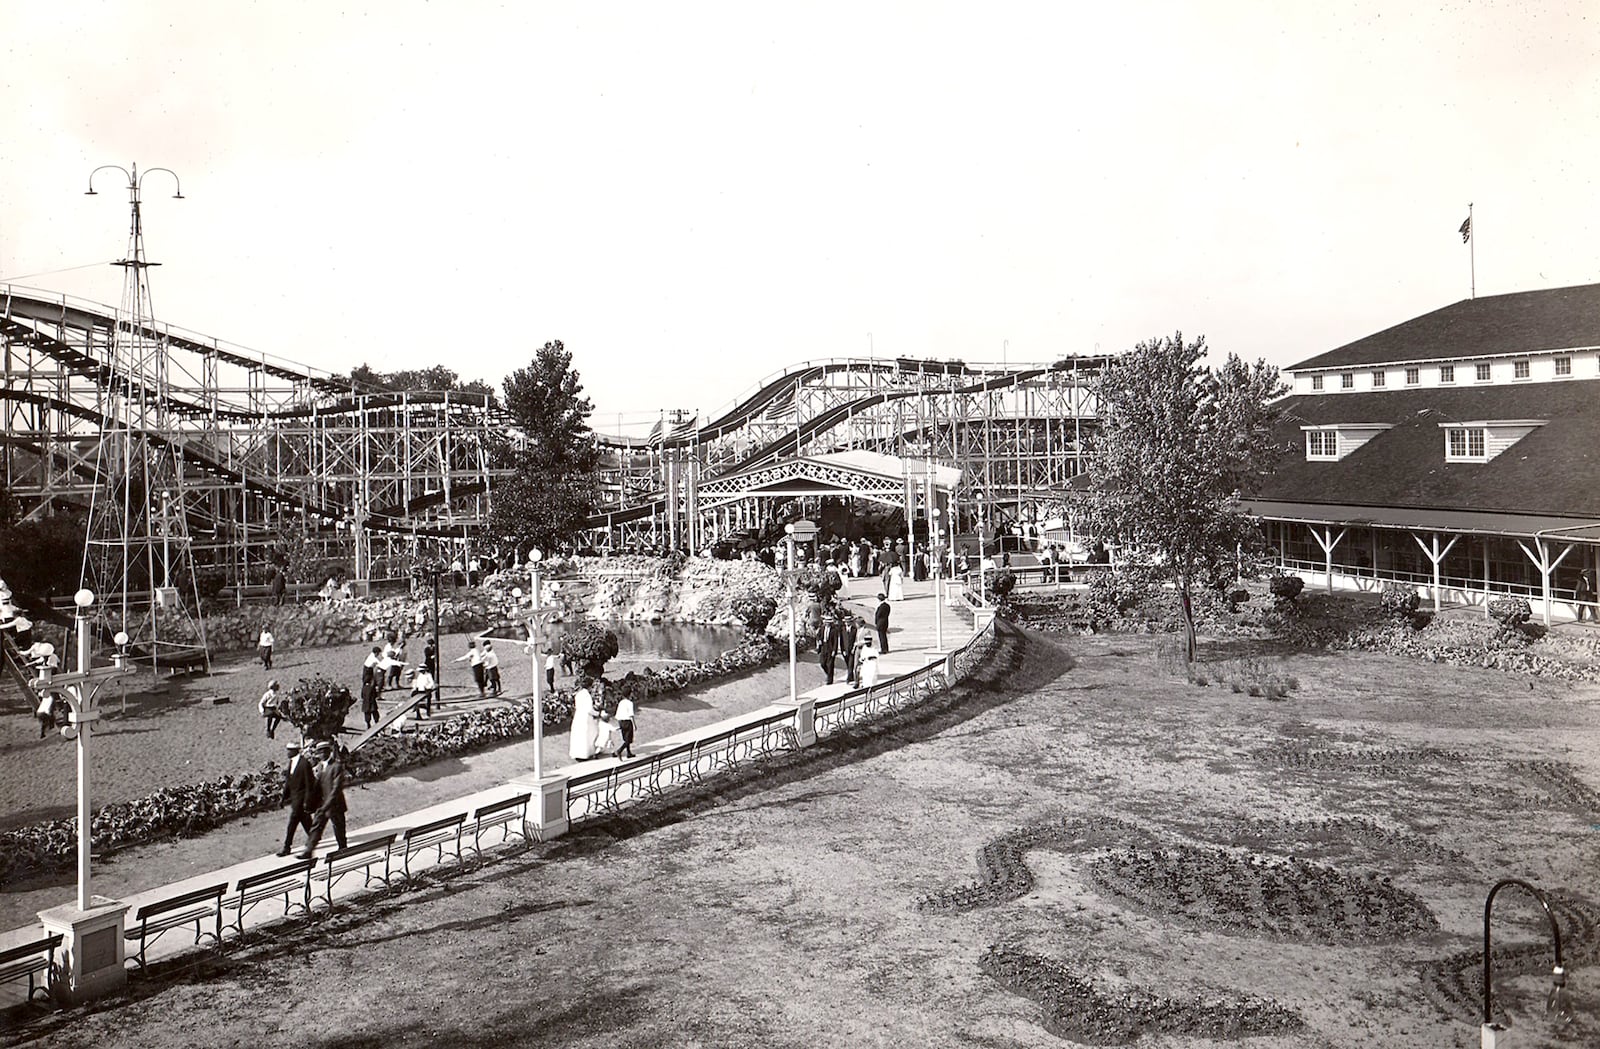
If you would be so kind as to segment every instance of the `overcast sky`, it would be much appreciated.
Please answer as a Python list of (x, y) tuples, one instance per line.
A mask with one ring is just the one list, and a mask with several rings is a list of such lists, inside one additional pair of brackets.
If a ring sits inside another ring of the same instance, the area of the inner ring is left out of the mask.
[(1474, 202), (1479, 295), (1600, 281), (1600, 7), (1592, 3), (928, 3), (449, 3), (7, 2), (0, 60), (0, 278), (116, 304), (128, 215), (115, 172), (81, 194), (98, 163), (175, 168), (187, 200), (155, 176), (146, 184), (145, 229), (159, 319), (330, 370), (447, 366), (496, 384), (547, 339), (564, 339), (596, 405), (595, 427), (643, 432), (661, 408), (719, 409), (769, 374), (803, 360), (868, 353), (1018, 362), (1118, 349), (1175, 329), (1206, 335), (1213, 350), (1289, 364), (1469, 295), (1469, 255), (1456, 230)]

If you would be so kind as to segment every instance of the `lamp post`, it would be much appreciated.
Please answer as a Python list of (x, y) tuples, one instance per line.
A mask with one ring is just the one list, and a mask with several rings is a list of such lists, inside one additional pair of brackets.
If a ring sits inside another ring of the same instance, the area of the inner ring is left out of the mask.
[(929, 559), (933, 576), (933, 593), (935, 600), (936, 638), (936, 648), (942, 651), (944, 647), (943, 639), (942, 610), (944, 604), (942, 572), (938, 557), (940, 528), (939, 527), (940, 509), (936, 506), (930, 508), (930, 533), (928, 545), (931, 555)]
[(985, 562), (986, 555), (985, 520), (986, 507), (984, 494), (981, 490), (977, 490), (974, 496), (977, 512), (977, 529), (979, 541), (978, 559), (979, 565), (979, 601), (986, 601), (986, 585)]
[(1505, 1027), (1492, 1021), (1492, 960), (1491, 925), (1492, 907), (1496, 896), (1501, 889), (1512, 886), (1518, 887), (1530, 893), (1543, 910), (1548, 921), (1553, 945), (1554, 961), (1551, 989), (1546, 997), (1546, 1013), (1559, 1026), (1566, 1026), (1573, 1021), (1572, 1005), (1566, 986), (1566, 971), (1563, 965), (1559, 926), (1544, 894), (1534, 886), (1520, 879), (1509, 878), (1498, 881), (1490, 890), (1485, 903), (1482, 996), (1481, 1049), (1497, 1049), (1499, 1038)]
[(793, 522), (785, 525), (787, 552), (787, 570), (785, 575), (790, 616), (789, 639), (789, 697), (791, 702), (796, 702), (798, 697), (797, 684), (796, 596), (797, 568), (795, 562), (795, 539)]
[[(543, 715), (541, 681), (542, 677), (539, 656), (539, 625), (541, 617), (540, 600), (541, 587), (540, 568), (543, 553), (536, 547), (529, 549), (528, 560), (531, 577), (530, 612), (528, 626), (533, 676), (532, 691), (532, 700), (534, 712), (534, 760), (533, 771), (535, 779), (543, 779), (542, 749), (543, 745), (542, 733)], [(513, 596), (520, 602), (522, 591), (518, 588), (513, 590)]]

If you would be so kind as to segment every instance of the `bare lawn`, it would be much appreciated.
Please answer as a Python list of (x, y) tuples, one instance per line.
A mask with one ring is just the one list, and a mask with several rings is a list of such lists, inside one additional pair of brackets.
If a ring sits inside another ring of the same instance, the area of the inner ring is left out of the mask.
[(0, 1045), (358, 1047), (448, 1045), (667, 1047), (1206, 1045), (1236, 1039), (1258, 1047), (1476, 1046), (1482, 900), (1495, 879), (1516, 875), (1549, 890), (1561, 920), (1579, 1020), (1557, 1039), (1541, 1013), (1550, 964), (1541, 925), (1527, 899), (1506, 892), (1496, 904), (1498, 999), (1521, 1047), (1599, 1044), (1600, 954), (1600, 690), (1361, 653), (1288, 656), (1282, 667), (1300, 686), (1281, 702), (1186, 683), (1160, 672), (1153, 637), (1052, 638), (1007, 628), (987, 668), (953, 695), (543, 844), (393, 896), (375, 895), (326, 917), (134, 980), (126, 996), (29, 1021), (0, 1036)]

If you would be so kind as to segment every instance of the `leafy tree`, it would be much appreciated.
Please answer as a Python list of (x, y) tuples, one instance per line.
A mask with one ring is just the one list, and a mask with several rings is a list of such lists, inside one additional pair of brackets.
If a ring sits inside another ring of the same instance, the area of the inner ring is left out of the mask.
[(552, 546), (573, 537), (593, 511), (599, 497), (599, 453), (587, 423), (592, 406), (571, 363), (571, 355), (560, 341), (546, 342), (529, 365), (510, 374), (504, 382), (506, 408), (527, 442), (516, 458), (516, 474), (496, 488), (489, 526), (497, 537), (518, 547), (528, 544)]
[(351, 383), (357, 392), (394, 392), (413, 391), (462, 392), (486, 395), (494, 402), (495, 392), (492, 386), (480, 380), (463, 382), (455, 371), (439, 364), (423, 369), (402, 370), (382, 374), (364, 363), (351, 370)]
[(1239, 547), (1256, 548), (1261, 534), (1242, 506), (1285, 449), (1272, 436), (1280, 412), (1271, 402), (1287, 391), (1275, 368), (1260, 360), (1249, 366), (1232, 353), (1218, 369), (1203, 364), (1207, 351), (1203, 337), (1186, 344), (1181, 335), (1142, 342), (1106, 369), (1097, 384), (1102, 423), (1092, 442), (1089, 469), (1090, 488), (1082, 503), (1090, 530), (1095, 536), (1156, 554), (1161, 572), (1175, 581), (1182, 609), (1187, 661), (1195, 659), (1195, 631), (1192, 594), (1196, 581), (1231, 580)]
[(315, 674), (311, 679), (300, 679), (289, 692), (288, 696), (280, 699), (280, 711), (308, 739), (334, 739), (355, 701), (348, 688)]
[(612, 631), (593, 623), (587, 623), (574, 632), (563, 635), (560, 642), (561, 655), (570, 659), (579, 666), (581, 676), (588, 680), (602, 677), (606, 662), (618, 654), (619, 644), (616, 634)]

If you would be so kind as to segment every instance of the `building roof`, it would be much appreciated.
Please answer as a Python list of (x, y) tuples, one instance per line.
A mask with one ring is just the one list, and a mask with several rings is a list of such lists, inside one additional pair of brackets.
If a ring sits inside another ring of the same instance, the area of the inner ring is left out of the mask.
[[(1288, 503), (1490, 512), (1600, 520), (1600, 380), (1571, 381), (1456, 388), (1426, 388), (1293, 396), (1280, 402), (1284, 412), (1278, 435), (1291, 448), (1257, 493), (1259, 500)], [(1443, 423), (1528, 419), (1547, 420), (1487, 463), (1445, 463)], [(1306, 461), (1303, 426), (1345, 423), (1392, 423), (1339, 461)]]
[(1288, 371), (1368, 366), (1383, 363), (1480, 358), (1574, 348), (1600, 346), (1600, 284), (1488, 296), (1460, 301), (1293, 365)]

